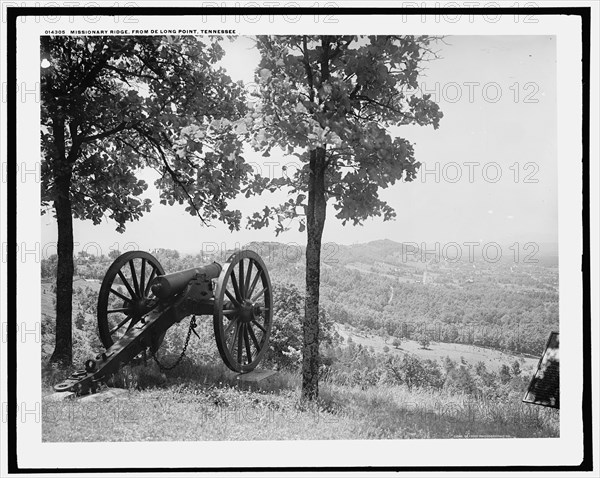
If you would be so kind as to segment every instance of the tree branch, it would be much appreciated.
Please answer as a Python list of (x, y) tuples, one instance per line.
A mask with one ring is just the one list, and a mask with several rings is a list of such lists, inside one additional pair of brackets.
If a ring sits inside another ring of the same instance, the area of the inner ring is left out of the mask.
[(87, 143), (98, 139), (102, 139), (117, 133), (132, 125), (126, 122), (121, 122), (118, 126), (110, 130), (99, 133), (95, 135), (85, 137), (80, 141), (83, 143)]
[(308, 52), (307, 39), (305, 34), (302, 39), (303, 43), (303, 61), (307, 78), (309, 89), (310, 87), (310, 94), (309, 98), (312, 103), (314, 100), (314, 90), (312, 69), (311, 69), (309, 60), (308, 56)]
[(127, 76), (132, 76), (140, 78), (148, 79), (154, 81), (160, 80), (160, 78), (156, 76), (149, 75), (121, 69), (114, 67), (110, 65), (106, 65), (106, 69), (108, 69), (117, 72), (123, 81), (125, 81), (129, 85), (127, 81)]
[(176, 172), (170, 166), (160, 143), (148, 133), (138, 128), (137, 131), (153, 145), (159, 154), (167, 172), (168, 172), (173, 180), (183, 191), (187, 197), (190, 205), (193, 207), (201, 221), (207, 226), (210, 226), (204, 219), (201, 215), (200, 211), (195, 204), (193, 199), (183, 184), (179, 179)]
[(369, 104), (373, 104), (392, 111), (414, 122), (415, 118), (408, 115), (404, 112), (390, 105), (389, 102), (386, 104), (382, 103), (367, 96), (363, 95), (358, 95), (354, 98), (367, 102)]
[(100, 72), (106, 65), (112, 53), (110, 47), (102, 56), (100, 59), (85, 76), (79, 84), (76, 89), (75, 94), (80, 95), (92, 84)]

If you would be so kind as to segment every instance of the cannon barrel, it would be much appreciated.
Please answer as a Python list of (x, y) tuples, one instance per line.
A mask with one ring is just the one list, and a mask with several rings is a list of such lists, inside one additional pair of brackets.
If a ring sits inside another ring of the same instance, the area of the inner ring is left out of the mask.
[(175, 295), (183, 291), (189, 282), (198, 275), (204, 275), (206, 279), (210, 280), (219, 277), (222, 269), (221, 264), (215, 263), (200, 267), (159, 276), (153, 280), (151, 288), (154, 294), (161, 299), (166, 299)]

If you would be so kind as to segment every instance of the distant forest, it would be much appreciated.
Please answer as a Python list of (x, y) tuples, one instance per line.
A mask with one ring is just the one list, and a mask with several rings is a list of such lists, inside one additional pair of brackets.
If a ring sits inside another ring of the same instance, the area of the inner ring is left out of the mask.
[[(468, 344), (539, 356), (551, 331), (558, 330), (558, 269), (547, 261), (529, 264), (505, 260), (493, 263), (481, 261), (471, 263), (466, 260), (450, 262), (407, 252), (405, 245), (391, 241), (376, 241), (366, 244), (347, 246), (325, 244), (323, 249), (321, 275), (321, 305), (331, 320), (385, 336), (413, 339), (425, 333), (431, 341)], [(273, 283), (279, 285), (294, 285), (302, 292), (304, 283), (304, 255), (301, 246), (278, 243), (252, 243), (246, 247), (257, 251), (266, 263)], [(224, 263), (229, 253), (185, 255), (169, 249), (152, 251), (168, 273), (216, 260)], [(85, 278), (102, 280), (112, 258), (95, 256), (82, 253), (76, 256), (76, 276)], [(42, 278), (55, 275), (56, 257), (42, 260)]]

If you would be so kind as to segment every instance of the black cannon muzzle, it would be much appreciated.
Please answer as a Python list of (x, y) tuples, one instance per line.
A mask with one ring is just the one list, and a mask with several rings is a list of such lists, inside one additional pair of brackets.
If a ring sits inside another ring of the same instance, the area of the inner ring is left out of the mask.
[(166, 299), (174, 296), (183, 291), (190, 281), (198, 276), (202, 276), (206, 280), (210, 280), (219, 277), (223, 266), (215, 262), (214, 263), (201, 267), (159, 276), (153, 280), (151, 288), (154, 294), (161, 299)]

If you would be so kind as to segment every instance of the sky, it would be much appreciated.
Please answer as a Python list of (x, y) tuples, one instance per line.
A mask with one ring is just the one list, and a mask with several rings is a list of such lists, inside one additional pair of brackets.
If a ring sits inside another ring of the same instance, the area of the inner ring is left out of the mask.
[[(414, 182), (399, 183), (381, 191), (381, 195), (397, 212), (397, 220), (384, 222), (378, 217), (369, 220), (362, 226), (341, 225), (330, 206), (322, 241), (349, 244), (389, 239), (399, 242), (434, 243), (467, 242), (511, 244), (517, 242), (556, 243), (558, 234), (556, 66), (556, 38), (552, 36), (450, 36), (437, 44), (438, 58), (427, 63), (420, 81), (421, 89), (437, 101), (444, 115), (439, 128), (411, 126), (392, 128), (390, 134), (408, 139), (414, 144), (416, 159), (422, 163), (420, 174)], [(292, 223), (292, 229), (276, 237), (273, 229), (230, 231), (218, 222), (209, 228), (184, 211), (184, 206), (160, 206), (157, 194), (151, 184), (156, 176), (151, 170), (141, 173), (150, 185), (147, 195), (154, 204), (152, 211), (140, 220), (128, 224), (125, 234), (115, 232), (116, 224), (107, 219), (96, 227), (89, 221), (74, 220), (75, 250), (99, 251), (167, 248), (192, 253), (217, 247), (229, 249), (253, 241), (276, 241), (305, 245), (306, 237)], [(221, 64), (232, 78), (252, 87), (254, 71), (260, 58), (250, 37), (242, 37), (225, 45), (226, 54)], [(264, 174), (282, 175), (282, 166), (293, 168), (298, 159), (274, 154), (268, 159), (248, 149), (244, 157)], [(285, 194), (267, 193), (258, 197), (237, 199), (231, 205), (240, 209), (245, 217), (269, 204), (276, 205), (286, 200)], [(58, 235), (55, 220), (49, 215), (42, 215), (41, 224), (43, 249), (51, 254)]]

